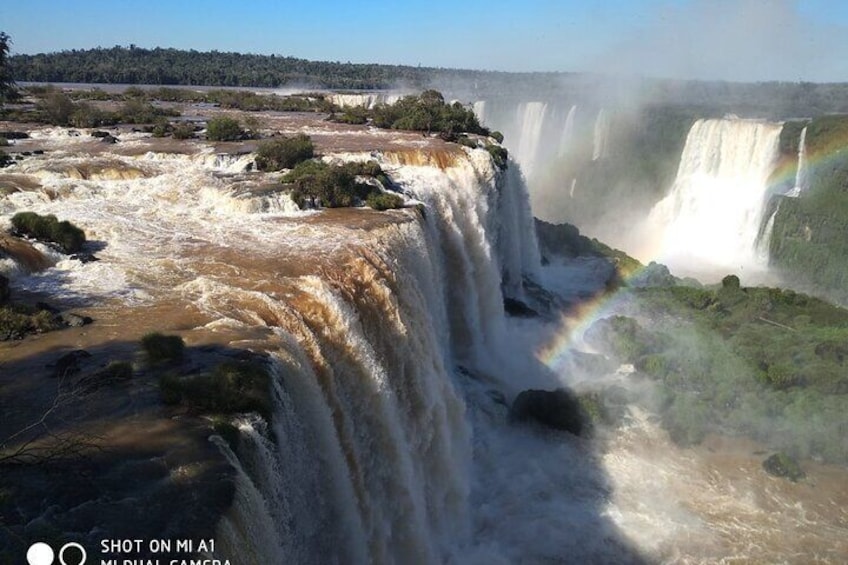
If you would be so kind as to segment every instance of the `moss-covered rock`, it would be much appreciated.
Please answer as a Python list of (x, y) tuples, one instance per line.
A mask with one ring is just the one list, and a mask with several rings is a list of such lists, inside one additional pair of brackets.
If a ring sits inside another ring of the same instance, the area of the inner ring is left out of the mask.
[(796, 459), (782, 452), (778, 452), (767, 458), (762, 464), (765, 471), (770, 475), (788, 479), (794, 482), (798, 481), (806, 476)]
[(63, 252), (69, 254), (79, 252), (86, 240), (84, 231), (67, 221), (59, 221), (56, 216), (52, 215), (41, 216), (33, 212), (19, 212), (13, 216), (12, 221), (13, 232), (17, 235), (30, 237), (40, 241), (48, 242), (57, 244)]
[(159, 365), (169, 363), (175, 363), (181, 361), (184, 355), (185, 345), (181, 337), (172, 335), (164, 335), (158, 332), (154, 332), (146, 335), (142, 338), (141, 343), (142, 347), (145, 352), (150, 363), (154, 365)]

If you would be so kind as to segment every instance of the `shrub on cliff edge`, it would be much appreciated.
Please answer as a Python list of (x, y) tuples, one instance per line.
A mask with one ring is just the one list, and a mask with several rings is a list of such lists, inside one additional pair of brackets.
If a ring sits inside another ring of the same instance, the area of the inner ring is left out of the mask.
[(50, 242), (58, 244), (62, 251), (69, 254), (79, 252), (86, 240), (84, 231), (67, 221), (60, 221), (53, 215), (41, 216), (32, 212), (21, 212), (12, 217), (12, 224), (14, 232), (20, 235), (30, 237), (40, 241)]

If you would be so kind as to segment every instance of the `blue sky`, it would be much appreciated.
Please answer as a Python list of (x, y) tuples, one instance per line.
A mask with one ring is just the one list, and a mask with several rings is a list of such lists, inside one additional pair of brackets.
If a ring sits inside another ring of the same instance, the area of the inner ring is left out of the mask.
[(0, 29), (12, 35), (12, 53), (35, 53), (77, 48), (135, 44), (142, 47), (156, 46), (288, 55), (317, 60), (390, 63), (513, 71), (598, 71), (668, 77), (739, 80), (787, 80), (848, 81), (848, 1), (831, 0), (527, 0), (518, 3), (501, 0), (399, 0), (329, 1), (119, 0), (30, 0), (0, 3)]

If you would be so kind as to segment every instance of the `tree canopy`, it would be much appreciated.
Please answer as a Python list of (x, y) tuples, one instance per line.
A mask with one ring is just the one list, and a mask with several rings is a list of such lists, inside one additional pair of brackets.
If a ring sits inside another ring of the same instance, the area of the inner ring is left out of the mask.
[(9, 35), (4, 32), (0, 32), (0, 106), (15, 95), (15, 84), (9, 58), (9, 50), (11, 42)]

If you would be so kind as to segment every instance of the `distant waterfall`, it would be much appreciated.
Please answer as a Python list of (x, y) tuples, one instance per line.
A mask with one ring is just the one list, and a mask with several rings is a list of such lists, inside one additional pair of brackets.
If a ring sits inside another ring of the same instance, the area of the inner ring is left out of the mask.
[(592, 160), (595, 161), (604, 158), (608, 155), (608, 141), (610, 129), (610, 122), (604, 109), (602, 108), (598, 112), (594, 127), (593, 150)]
[(575, 117), (577, 109), (577, 105), (572, 105), (567, 115), (562, 131), (559, 143), (558, 154), (559, 158), (567, 153), (574, 142), (575, 132)]
[(675, 181), (669, 194), (653, 208), (647, 220), (647, 226), (657, 246), (652, 257), (684, 270), (706, 270), (717, 267), (734, 270), (747, 267), (759, 268), (765, 266), (762, 255), (757, 252), (757, 242), (767, 197), (768, 179), (775, 166), (778, 154), (778, 143), (782, 124), (738, 119), (697, 120), (688, 134)]
[(531, 174), (535, 166), (542, 134), (542, 129), (546, 116), (547, 104), (540, 102), (527, 102), (519, 105), (517, 111), (517, 117), (521, 128), (518, 142), (517, 159), (521, 162), (526, 174)]
[(504, 134), (504, 144), (530, 183), (545, 176), (558, 162), (571, 155), (584, 154), (592, 155), (594, 111), (579, 107), (571, 100), (543, 100), (527, 101), (494, 99), (474, 102), (473, 107), (476, 115), (483, 125)]
[(785, 196), (796, 197), (807, 190), (809, 186), (806, 144), (806, 139), (807, 127), (805, 126), (801, 132), (799, 141), (798, 160), (795, 180), (793, 188)]
[(485, 123), (487, 117), (486, 112), (486, 101), (475, 101), (472, 106), (473, 111), (481, 124)]

